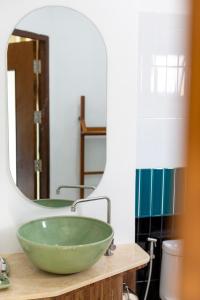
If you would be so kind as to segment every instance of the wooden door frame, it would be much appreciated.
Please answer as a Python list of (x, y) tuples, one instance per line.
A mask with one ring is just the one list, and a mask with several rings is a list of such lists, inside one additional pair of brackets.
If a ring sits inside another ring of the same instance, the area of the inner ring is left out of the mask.
[(200, 178), (199, 174), (200, 168), (200, 83), (199, 85), (200, 72), (200, 0), (192, 0), (191, 3), (192, 14), (190, 20), (190, 35), (188, 43), (189, 43), (191, 74), (190, 90), (189, 93), (188, 126), (187, 131), (187, 159), (186, 188), (184, 200), (184, 213), (182, 219), (182, 235), (184, 239), (182, 277), (181, 295), (179, 299), (186, 300), (200, 299), (200, 242), (199, 236), (200, 226)]
[[(40, 152), (42, 160), (42, 167), (43, 171), (41, 173), (41, 188), (40, 192), (41, 194), (41, 198), (49, 198), (50, 188), (50, 165), (49, 158), (50, 160), (49, 129), (49, 37), (45, 35), (38, 34), (33, 32), (21, 30), (19, 29), (15, 29), (12, 34), (18, 36), (28, 38), (35, 40), (39, 40), (40, 43), (39, 52), (40, 59), (42, 60), (42, 72), (43, 76), (40, 77), (40, 93), (39, 91), (40, 106), (42, 110), (42, 122), (40, 131), (41, 137)], [(35, 192), (36, 194), (36, 189)]]

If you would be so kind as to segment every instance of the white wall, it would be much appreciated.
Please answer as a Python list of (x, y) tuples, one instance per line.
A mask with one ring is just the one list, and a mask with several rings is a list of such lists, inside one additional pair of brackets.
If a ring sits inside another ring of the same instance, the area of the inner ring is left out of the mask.
[[(17, 24), (16, 28), (49, 36), (50, 71), (50, 190), (50, 198), (57, 198), (56, 189), (59, 185), (68, 184), (79, 184), (80, 156), (80, 125), (78, 119), (80, 115), (80, 95), (86, 95), (86, 121), (88, 126), (106, 126), (107, 84), (107, 57), (105, 45), (100, 33), (93, 23), (83, 15), (74, 10), (62, 7), (47, 7), (35, 11), (26, 16)], [(100, 138), (94, 137), (92, 138), (86, 138), (86, 153), (85, 166), (86, 170), (104, 170), (106, 158), (106, 137)], [(61, 196), (70, 199), (78, 199), (79, 193), (75, 190), (63, 190)], [(97, 186), (101, 176), (85, 176), (86, 183)]]
[[(21, 17), (32, 9), (49, 4), (62, 4), (78, 10), (92, 19), (102, 33), (108, 52), (108, 102), (107, 125), (108, 129), (107, 146), (107, 158), (106, 171), (100, 184), (95, 192), (95, 195), (106, 194), (112, 198), (112, 222), (115, 232), (117, 242), (126, 243), (134, 240), (134, 190), (136, 159), (135, 161), (136, 146), (137, 86), (138, 38), (139, 32), (137, 20), (140, 12), (154, 12), (172, 14), (187, 12), (186, 2), (182, 0), (167, 0), (163, 1), (157, 0), (120, 0), (116, 1), (96, 0), (41, 0), (21, 1), (20, 4), (13, 0), (8, 0), (0, 4), (0, 30), (1, 34), (0, 53), (0, 80), (2, 88), (0, 90), (0, 99), (6, 99), (0, 102), (0, 133), (2, 145), (0, 149), (1, 181), (0, 179), (1, 199), (0, 238), (1, 243), (0, 251), (15, 251), (19, 247), (15, 238), (16, 226), (20, 223), (30, 219), (42, 216), (66, 213), (66, 210), (56, 211), (37, 207), (25, 200), (23, 196), (16, 190), (9, 176), (8, 165), (8, 140), (6, 90), (6, 44), (9, 35)], [(105, 217), (103, 204), (90, 204), (89, 207), (84, 206), (83, 212), (97, 217)]]
[[(126, 243), (134, 240), (134, 180), (135, 152), (135, 133), (136, 77), (137, 73), (136, 69), (131, 67), (137, 62), (137, 45), (135, 37), (137, 33), (137, 15), (136, 4), (131, 0), (119, 1), (116, 6), (116, 1), (78, 0), (66, 0), (62, 1), (56, 0), (46, 0), (20, 1), (20, 4), (13, 0), (8, 0), (0, 4), (0, 16), (1, 20), (0, 29), (1, 34), (0, 53), (0, 80), (2, 88), (0, 90), (0, 99), (4, 99), (0, 104), (1, 117), (0, 120), (0, 131), (1, 141), (0, 156), (1, 174), (0, 187), (1, 191), (0, 246), (0, 251), (15, 251), (20, 247), (15, 238), (16, 229), (19, 224), (27, 220), (43, 216), (67, 213), (66, 209), (56, 210), (52, 210), (35, 206), (24, 198), (16, 189), (12, 182), (9, 174), (8, 161), (8, 134), (7, 117), (6, 84), (6, 50), (8, 38), (13, 29), (22, 17), (33, 9), (48, 4), (65, 5), (73, 8), (84, 14), (94, 22), (101, 32), (107, 48), (108, 58), (108, 85), (107, 126), (108, 130), (107, 141), (107, 161), (105, 174), (100, 184), (94, 194), (99, 195), (106, 194), (112, 199), (112, 222), (115, 232), (116, 242)], [(95, 203), (88, 205), (84, 205), (83, 213), (96, 217), (105, 218), (105, 209), (106, 205), (102, 203)], [(129, 131), (125, 130), (129, 127)]]

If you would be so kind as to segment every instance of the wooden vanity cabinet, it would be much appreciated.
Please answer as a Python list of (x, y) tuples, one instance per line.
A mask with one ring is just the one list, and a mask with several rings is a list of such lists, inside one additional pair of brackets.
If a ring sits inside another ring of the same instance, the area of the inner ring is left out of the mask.
[(130, 271), (123, 273), (118, 274), (114, 276), (100, 281), (71, 292), (60, 296), (51, 298), (41, 298), (37, 300), (122, 300), (123, 286), (124, 282), (128, 284), (131, 289), (135, 290), (135, 275), (136, 271), (134, 270), (130, 270)]

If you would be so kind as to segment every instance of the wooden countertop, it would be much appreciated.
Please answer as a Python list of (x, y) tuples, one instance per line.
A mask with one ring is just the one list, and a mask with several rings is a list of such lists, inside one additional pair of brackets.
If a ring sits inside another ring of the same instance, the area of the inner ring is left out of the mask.
[(132, 269), (136, 269), (139, 267), (147, 264), (149, 260), (149, 255), (140, 247), (136, 244), (130, 244), (126, 245), (118, 245), (116, 250), (114, 251), (114, 255), (110, 257), (103, 256), (95, 265), (86, 271), (71, 275), (60, 275), (50, 274), (39, 270), (34, 267), (23, 253), (4, 255), (7, 259), (10, 267), (10, 275), (11, 287), (6, 290), (0, 290), (0, 300), (22, 300), (35, 299), (49, 297), (56, 297), (80, 288), (86, 286), (115, 275)]

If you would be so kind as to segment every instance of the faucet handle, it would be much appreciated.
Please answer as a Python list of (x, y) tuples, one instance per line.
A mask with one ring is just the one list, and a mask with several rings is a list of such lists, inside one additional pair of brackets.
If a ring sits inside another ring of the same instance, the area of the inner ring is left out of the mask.
[(110, 248), (112, 251), (116, 250), (116, 245), (114, 243), (114, 238), (111, 243)]
[(112, 256), (113, 254), (112, 250), (109, 248), (108, 248), (105, 253), (104, 255), (107, 256)]
[(114, 239), (113, 239), (110, 245), (105, 254), (105, 256), (112, 256), (113, 255), (113, 251), (116, 249), (116, 245), (114, 243)]

